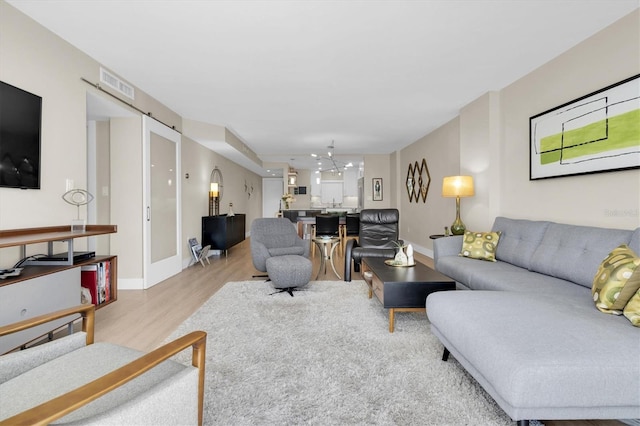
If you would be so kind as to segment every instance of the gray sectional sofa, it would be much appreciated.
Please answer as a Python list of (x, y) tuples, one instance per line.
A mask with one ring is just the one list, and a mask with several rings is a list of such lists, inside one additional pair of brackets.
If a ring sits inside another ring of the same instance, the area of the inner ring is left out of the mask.
[(484, 388), (510, 417), (524, 426), (532, 419), (640, 419), (640, 328), (634, 327), (626, 317), (607, 314), (596, 310), (591, 292), (592, 282), (601, 262), (614, 248), (624, 243), (640, 255), (640, 230), (619, 230), (497, 217), (491, 230), (501, 232), (494, 262), (458, 256), (462, 246), (462, 236), (442, 238), (434, 241), (434, 268), (457, 281), (459, 291), (433, 293), (427, 298), (426, 308), (432, 331), (455, 358)]

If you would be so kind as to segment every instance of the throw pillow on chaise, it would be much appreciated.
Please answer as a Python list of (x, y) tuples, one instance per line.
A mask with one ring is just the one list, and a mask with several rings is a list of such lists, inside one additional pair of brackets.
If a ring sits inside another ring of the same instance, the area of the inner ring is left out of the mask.
[(594, 278), (592, 289), (592, 293), (596, 306), (601, 312), (621, 315), (625, 307), (629, 301), (640, 288), (640, 259), (626, 244), (622, 244), (613, 250), (602, 262)]

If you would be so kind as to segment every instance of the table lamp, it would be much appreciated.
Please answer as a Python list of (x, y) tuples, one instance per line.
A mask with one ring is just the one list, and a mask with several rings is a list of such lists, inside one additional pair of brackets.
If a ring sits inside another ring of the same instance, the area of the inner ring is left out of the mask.
[(219, 188), (218, 183), (210, 183), (209, 200), (209, 216), (217, 216), (219, 213)]
[(219, 168), (215, 166), (211, 173), (210, 180), (209, 203), (209, 216), (219, 216), (219, 202), (222, 197), (223, 187), (223, 181), (221, 172)]
[(470, 176), (449, 176), (443, 178), (442, 197), (456, 197), (456, 218), (451, 227), (452, 235), (462, 235), (465, 231), (465, 226), (460, 217), (460, 198), (472, 196), (474, 195), (474, 187), (473, 178)]

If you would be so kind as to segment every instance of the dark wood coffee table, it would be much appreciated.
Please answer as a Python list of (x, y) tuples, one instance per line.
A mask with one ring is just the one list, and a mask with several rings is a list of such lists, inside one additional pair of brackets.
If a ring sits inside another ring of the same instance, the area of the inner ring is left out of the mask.
[(425, 311), (425, 304), (427, 296), (435, 291), (455, 290), (455, 281), (448, 277), (420, 263), (410, 267), (396, 267), (385, 264), (385, 259), (366, 257), (361, 260), (361, 275), (369, 287), (369, 299), (375, 294), (384, 307), (389, 309), (389, 331), (394, 332), (395, 312)]

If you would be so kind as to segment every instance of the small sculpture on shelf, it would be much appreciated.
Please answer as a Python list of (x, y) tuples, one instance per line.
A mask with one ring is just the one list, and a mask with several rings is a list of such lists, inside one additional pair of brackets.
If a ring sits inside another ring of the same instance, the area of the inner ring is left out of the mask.
[(89, 204), (94, 198), (92, 194), (85, 190), (81, 189), (71, 189), (62, 195), (63, 200), (69, 204), (77, 206), (77, 218), (71, 220), (71, 232), (84, 232), (85, 228), (86, 222), (85, 220), (80, 218), (80, 206)]

